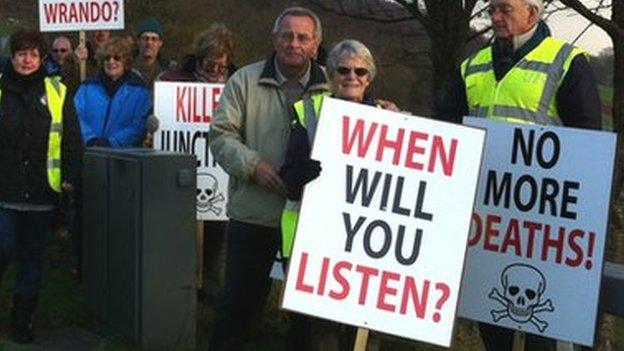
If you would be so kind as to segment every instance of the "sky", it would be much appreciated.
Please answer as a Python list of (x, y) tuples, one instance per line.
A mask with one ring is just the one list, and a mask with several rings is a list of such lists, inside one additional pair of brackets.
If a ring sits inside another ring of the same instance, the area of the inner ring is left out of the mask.
[[(553, 33), (553, 37), (564, 39), (570, 42), (576, 38), (583, 30), (589, 22), (580, 16), (578, 15), (571, 16), (568, 14), (553, 14), (547, 21)], [(609, 36), (602, 30), (598, 27), (594, 25), (574, 44), (586, 50), (591, 54), (594, 55), (598, 54), (601, 50), (607, 47), (612, 47), (612, 42)]]

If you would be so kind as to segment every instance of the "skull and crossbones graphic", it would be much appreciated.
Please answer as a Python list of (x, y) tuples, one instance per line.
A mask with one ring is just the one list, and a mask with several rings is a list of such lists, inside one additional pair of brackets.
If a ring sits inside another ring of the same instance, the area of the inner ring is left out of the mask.
[(207, 173), (198, 173), (197, 182), (197, 188), (196, 192), (197, 198), (197, 207), (198, 211), (203, 213), (209, 211), (218, 216), (222, 213), (223, 209), (216, 204), (224, 201), (225, 199), (224, 195), (219, 191), (218, 182), (216, 178), (212, 175)]
[(507, 266), (503, 271), (501, 275), (501, 282), (503, 289), (503, 295), (494, 287), (487, 297), (496, 301), (505, 307), (505, 309), (499, 310), (490, 310), (494, 323), (504, 318), (509, 318), (514, 321), (523, 324), (529, 322), (535, 326), (540, 332), (544, 332), (550, 323), (539, 319), (536, 315), (545, 312), (555, 312), (551, 299), (542, 302), (546, 288), (546, 280), (543, 274), (533, 266), (518, 263)]

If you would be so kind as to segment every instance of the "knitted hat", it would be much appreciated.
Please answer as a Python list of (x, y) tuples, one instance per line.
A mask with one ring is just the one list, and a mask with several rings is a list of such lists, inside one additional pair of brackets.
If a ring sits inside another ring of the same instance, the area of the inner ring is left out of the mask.
[(137, 33), (137, 37), (139, 37), (145, 32), (153, 32), (157, 34), (160, 38), (161, 40), (164, 39), (164, 33), (159, 23), (155, 18), (151, 17), (143, 20), (139, 25)]

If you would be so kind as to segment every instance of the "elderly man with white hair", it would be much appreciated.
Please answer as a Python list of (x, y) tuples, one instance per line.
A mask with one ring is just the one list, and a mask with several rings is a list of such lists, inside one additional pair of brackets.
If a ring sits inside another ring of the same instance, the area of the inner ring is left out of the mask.
[[(601, 129), (601, 106), (595, 78), (584, 51), (561, 40), (552, 38), (547, 24), (541, 20), (544, 9), (543, 0), (490, 0), (489, 10), (494, 36), (493, 42), (467, 58), (463, 63), (438, 113), (441, 118), (459, 122), (462, 116), (475, 116), (513, 123), (549, 124), (591, 129)], [(491, 325), (481, 324), (480, 329), (487, 351), (511, 350), (513, 335), (512, 331)], [(556, 350), (555, 341), (533, 336), (528, 336), (526, 350)]]
[(540, 20), (544, 10), (543, 0), (490, 0), (489, 11), (495, 38), (492, 43), (466, 59), (438, 111), (439, 117), (460, 122), (462, 116), (468, 115), (518, 123), (554, 124), (580, 128), (601, 129), (601, 109), (596, 80), (587, 58), (587, 53), (561, 40), (552, 38), (547, 24)]

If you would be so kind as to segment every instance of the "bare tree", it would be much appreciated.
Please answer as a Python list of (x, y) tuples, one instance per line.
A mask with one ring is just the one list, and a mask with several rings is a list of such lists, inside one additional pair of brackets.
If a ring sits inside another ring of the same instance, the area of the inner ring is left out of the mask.
[[(475, 10), (477, 3), (486, 1), (482, 0), (444, 1), (436, 0), (396, 0), (392, 1), (384, 0), (307, 0), (311, 3), (326, 11), (361, 20), (366, 20), (381, 23), (402, 23), (411, 24), (415, 27), (424, 29), (429, 39), (429, 48), (428, 53), (433, 68), (432, 83), (434, 104), (440, 102), (449, 81), (450, 76), (455, 72), (459, 63), (463, 57), (466, 44), (472, 37), (470, 24), (472, 19), (481, 13)], [(413, 47), (406, 46), (402, 55), (409, 54)]]
[[(618, 133), (617, 164), (613, 189), (614, 193), (613, 197), (614, 201), (611, 207), (610, 235), (608, 239), (606, 257), (611, 261), (622, 262), (622, 255), (624, 231), (624, 214), (622, 210), (624, 199), (622, 195), (624, 169), (623, 164), (624, 156), (622, 138), (624, 134), (624, 2), (619, 0), (595, 0), (591, 1), (569, 0), (559, 0), (565, 5), (572, 9), (595, 25), (607, 32), (613, 43), (614, 64), (613, 71), (613, 84), (612, 113), (614, 130)], [(614, 317), (604, 315), (601, 321), (597, 349), (609, 351), (613, 350), (614, 328), (615, 322)], [(600, 12), (605, 9), (610, 9), (611, 17), (609, 18)]]

